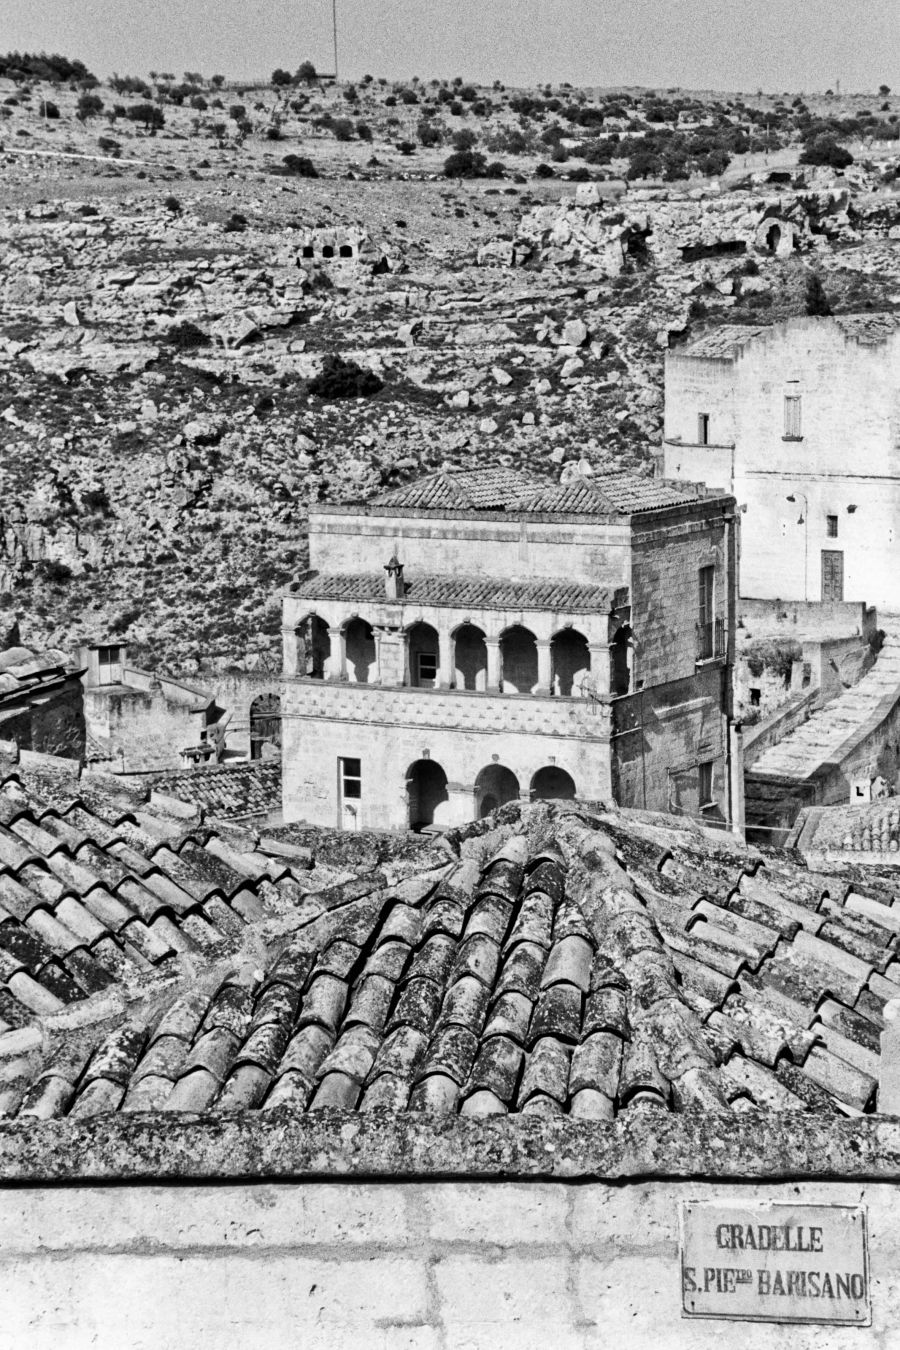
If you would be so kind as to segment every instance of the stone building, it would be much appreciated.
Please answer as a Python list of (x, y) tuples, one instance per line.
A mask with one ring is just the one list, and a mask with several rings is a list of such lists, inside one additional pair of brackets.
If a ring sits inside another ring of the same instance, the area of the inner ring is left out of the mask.
[(732, 794), (730, 700), (734, 618), (735, 536), (732, 499), (620, 475), (575, 478), (561, 485), (509, 470), (443, 471), (362, 505), (313, 507), (309, 521), (310, 570), (283, 594), (285, 697), (283, 715), (284, 819), (348, 828), (444, 827), (478, 817), (511, 800), (580, 796), (731, 820), (741, 816)]
[(141, 670), (128, 663), (127, 646), (110, 641), (83, 645), (78, 652), (83, 669), (84, 705), (88, 731), (108, 759), (125, 772), (139, 772), (221, 761), (225, 754), (228, 714), (210, 691), (162, 673)]
[(722, 326), (667, 354), (663, 472), (667, 479), (695, 481), (735, 495), (741, 514), (740, 596), (779, 600), (865, 602), (890, 612), (900, 609), (900, 320), (891, 312), (792, 319), (770, 327)]
[[(600, 1350), (690, 1350), (727, 1341), (742, 1350), (891, 1347), (900, 1315), (898, 1048), (891, 1007), (899, 997), (895, 887), (880, 878), (810, 873), (793, 854), (756, 850), (682, 819), (568, 803), (514, 804), (437, 842), (395, 838), (395, 851), (329, 885), (286, 829), (274, 838), (163, 812), (113, 779), (54, 780), (10, 765), (0, 771), (0, 1265), (4, 1345), (40, 1350), (89, 1344), (164, 1350), (375, 1347), (379, 1350)], [(741, 1249), (731, 1225), (768, 1239)]]

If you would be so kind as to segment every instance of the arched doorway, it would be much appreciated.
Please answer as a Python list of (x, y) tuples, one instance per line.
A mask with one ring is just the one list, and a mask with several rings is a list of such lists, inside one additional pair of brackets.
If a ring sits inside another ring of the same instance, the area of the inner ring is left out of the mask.
[(410, 626), (407, 635), (410, 684), (415, 687), (432, 688), (437, 687), (439, 664), (439, 635), (433, 626), (424, 622), (419, 622)]
[(253, 700), (250, 706), (250, 760), (256, 760), (278, 757), (281, 752), (281, 699), (277, 693), (264, 693)]
[(573, 800), (576, 795), (575, 782), (565, 770), (553, 765), (542, 768), (536, 772), (532, 779), (531, 786), (531, 794), (532, 800)]
[(441, 765), (431, 759), (422, 759), (413, 763), (408, 770), (406, 779), (408, 798), (408, 815), (410, 830), (420, 830), (434, 824), (440, 807), (449, 800), (446, 774)]
[(578, 694), (581, 680), (590, 671), (591, 665), (590, 653), (586, 637), (575, 629), (564, 629), (553, 636), (551, 643), (551, 661), (552, 675), (551, 690), (556, 695), (568, 697)]
[(328, 624), (317, 615), (309, 615), (299, 626), (297, 631), (298, 641), (298, 674), (311, 678), (324, 679), (325, 664), (330, 654), (330, 642)]
[(345, 655), (347, 678), (353, 682), (369, 683), (376, 660), (376, 650), (373, 629), (369, 623), (358, 618), (348, 622), (344, 631), (345, 637)]
[(530, 693), (538, 682), (538, 667), (537, 646), (535, 636), (525, 627), (517, 625), (506, 630), (500, 639), (501, 685), (504, 693)]
[(456, 688), (473, 691), (486, 690), (487, 666), (487, 651), (484, 632), (474, 624), (467, 623), (460, 626), (454, 633), (454, 679)]
[(503, 765), (493, 764), (484, 768), (478, 775), (475, 785), (475, 796), (476, 818), (481, 819), (508, 802), (517, 800), (519, 796), (519, 782), (514, 773)]

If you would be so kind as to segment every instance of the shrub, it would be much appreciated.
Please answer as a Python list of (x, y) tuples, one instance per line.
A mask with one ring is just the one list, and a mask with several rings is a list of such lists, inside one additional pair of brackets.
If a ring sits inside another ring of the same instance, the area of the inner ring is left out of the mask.
[(195, 95), (191, 98), (190, 103), (191, 107), (196, 111), (203, 112), (207, 111), (209, 106), (206, 99), (201, 95)]
[(487, 164), (485, 171), (485, 176), (489, 178), (504, 178), (507, 172), (506, 165), (501, 161), (493, 161)]
[(352, 360), (346, 360), (337, 354), (326, 356), (322, 372), (308, 383), (309, 394), (325, 399), (337, 399), (368, 396), (378, 392), (383, 388), (383, 381), (371, 371), (364, 369)]
[(219, 89), (225, 84), (225, 77), (221, 74), (214, 74), (211, 78), (210, 84), (217, 89)]
[(180, 350), (189, 350), (210, 345), (210, 339), (197, 325), (187, 319), (170, 327), (166, 333), (166, 339), (171, 345)]
[(228, 115), (235, 121), (243, 121), (246, 117), (247, 113), (246, 106), (239, 104), (235, 104), (228, 107)]
[(45, 559), (38, 562), (35, 566), (35, 572), (37, 576), (51, 584), (61, 585), (70, 580), (73, 575), (72, 569), (61, 561), (50, 559)]
[(371, 129), (368, 124), (363, 121), (359, 121), (356, 125), (356, 133), (359, 140), (366, 142), (371, 142), (373, 138), (373, 134)]
[(822, 133), (807, 143), (800, 157), (800, 163), (816, 166), (822, 165), (837, 169), (843, 169), (854, 162), (854, 158), (850, 151), (840, 144), (834, 135), (827, 133)]
[(478, 137), (475, 132), (467, 128), (463, 128), (455, 133), (452, 139), (452, 143), (454, 150), (461, 152), (467, 151), (473, 149), (478, 141)]
[(291, 153), (283, 157), (284, 171), (297, 176), (308, 178), (318, 178), (318, 173), (312, 161), (309, 157)]
[(829, 316), (832, 312), (821, 279), (817, 273), (812, 272), (807, 279), (805, 294), (805, 313), (810, 316)]
[(181, 214), (182, 209), (181, 204), (177, 198), (173, 195), (169, 195), (164, 200), (163, 204), (166, 210), (175, 215)]
[(486, 162), (484, 154), (470, 150), (456, 151), (445, 159), (443, 170), (444, 175), (450, 178), (467, 178), (484, 177), (486, 169)]
[(355, 85), (351, 84), (343, 90), (343, 96), (346, 101), (350, 103), (356, 103), (358, 100), (358, 94)]
[(555, 173), (551, 166), (546, 163), (539, 163), (536, 167), (534, 173), (534, 177), (541, 179), (547, 179), (555, 177)]
[(443, 129), (440, 125), (424, 118), (418, 123), (417, 132), (420, 143), (425, 149), (439, 146), (443, 143), (444, 137)]
[(331, 129), (333, 134), (338, 141), (343, 142), (349, 141), (353, 138), (354, 130), (353, 123), (347, 118), (334, 118), (331, 124)]
[(272, 85), (277, 88), (292, 85), (294, 81), (294, 77), (288, 71), (281, 68), (276, 68), (273, 72), (271, 78)]
[(401, 154), (405, 156), (410, 156), (415, 153), (416, 148), (414, 143), (404, 139), (403, 141), (399, 142), (397, 147)]
[(97, 115), (103, 111), (104, 105), (100, 97), (92, 93), (83, 92), (78, 100), (76, 114), (81, 121), (86, 121), (90, 118)]
[(98, 139), (98, 144), (99, 148), (103, 153), (111, 155), (113, 157), (118, 157), (121, 153), (121, 144), (112, 137), (101, 135)]
[(401, 102), (406, 105), (413, 105), (418, 104), (419, 100), (417, 95), (414, 90), (404, 88), (399, 95)]

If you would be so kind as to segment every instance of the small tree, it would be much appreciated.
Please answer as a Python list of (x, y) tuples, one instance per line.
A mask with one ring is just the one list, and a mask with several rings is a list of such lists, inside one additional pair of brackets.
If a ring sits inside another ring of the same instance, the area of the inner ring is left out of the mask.
[(161, 108), (156, 105), (148, 103), (141, 103), (128, 108), (126, 114), (127, 119), (144, 125), (146, 130), (153, 136), (165, 123), (165, 118)]
[(832, 310), (827, 298), (821, 279), (817, 273), (812, 272), (807, 279), (805, 294), (805, 311), (808, 316), (831, 316)]
[(92, 93), (84, 92), (78, 99), (76, 114), (79, 120), (85, 122), (103, 111), (104, 104), (100, 97)]
[(228, 107), (228, 116), (238, 123), (246, 119), (246, 108), (244, 105), (236, 104)]
[(800, 163), (816, 166), (820, 165), (838, 169), (842, 169), (855, 162), (852, 153), (839, 143), (834, 135), (829, 133), (823, 133), (807, 143), (800, 157)]
[(478, 137), (476, 133), (468, 128), (463, 128), (455, 133), (452, 139), (452, 144), (455, 151), (462, 152), (468, 151), (474, 148), (478, 141)]
[(881, 84), (879, 87), (879, 96), (883, 98), (887, 98), (891, 92), (890, 86), (886, 84)]
[(315, 83), (318, 77), (314, 64), (310, 61), (306, 59), (299, 67), (296, 73), (298, 82), (309, 84)]
[(293, 78), (287, 70), (280, 68), (276, 68), (273, 72), (271, 78), (272, 85), (277, 88), (292, 85), (293, 83)]
[(221, 74), (214, 74), (211, 78), (211, 84), (217, 89), (221, 89), (225, 82), (225, 77)]
[(484, 177), (486, 169), (486, 160), (484, 155), (470, 149), (454, 152), (445, 160), (443, 171), (445, 176), (451, 178), (469, 178)]

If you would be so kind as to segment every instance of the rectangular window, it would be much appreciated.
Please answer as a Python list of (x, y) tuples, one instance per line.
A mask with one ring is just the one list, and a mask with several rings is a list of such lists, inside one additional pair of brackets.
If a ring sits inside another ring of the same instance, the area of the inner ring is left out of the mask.
[(708, 660), (713, 658), (715, 653), (715, 566), (709, 565), (699, 569), (698, 578), (698, 622), (697, 629), (698, 635), (697, 660)]
[(797, 395), (785, 395), (784, 400), (784, 439), (802, 439), (801, 404), (801, 397)]
[(698, 792), (700, 809), (704, 810), (715, 805), (713, 797), (713, 779), (714, 761), (708, 761), (698, 765)]
[(418, 655), (418, 684), (422, 687), (434, 687), (437, 677), (437, 657), (435, 653), (421, 651)]
[(700, 413), (698, 416), (698, 445), (708, 445), (709, 443), (710, 415), (706, 413)]
[(826, 515), (826, 528), (827, 538), (838, 538), (838, 519), (837, 515)]
[(750, 699), (750, 707), (759, 707), (761, 704), (761, 688), (753, 687), (749, 689)]
[(100, 684), (106, 684), (117, 683), (121, 677), (120, 664), (120, 655), (121, 649), (117, 646), (107, 646), (98, 648), (98, 679)]
[(361, 799), (361, 762), (359, 758), (340, 758), (339, 767), (342, 799)]

